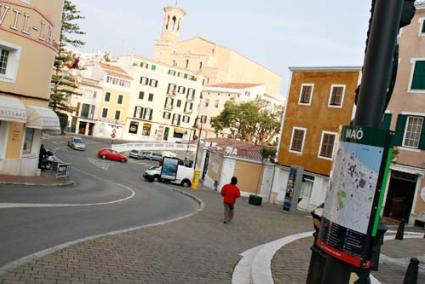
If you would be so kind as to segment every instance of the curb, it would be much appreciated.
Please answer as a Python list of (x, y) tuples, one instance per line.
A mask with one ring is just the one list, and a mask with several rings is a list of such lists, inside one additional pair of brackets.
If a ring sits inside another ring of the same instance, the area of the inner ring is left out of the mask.
[(0, 184), (7, 185), (16, 185), (33, 186), (41, 186), (52, 187), (56, 187), (69, 186), (74, 184), (74, 181), (70, 180), (70, 181), (63, 183), (44, 184), (40, 184), (28, 182), (6, 182), (0, 181)]
[(204, 202), (197, 197), (189, 193), (179, 190), (180, 189), (170, 188), (174, 191), (187, 196), (195, 201), (200, 206), (193, 212), (179, 217), (173, 218), (168, 220), (150, 224), (128, 228), (126, 229), (113, 231), (107, 233), (94, 235), (72, 241), (61, 244), (38, 252), (25, 256), (14, 261), (8, 263), (0, 267), (0, 276), (1, 276), (7, 273), (11, 270), (28, 263), (34, 261), (63, 249), (65, 249), (83, 242), (90, 241), (103, 237), (112, 236), (144, 229), (164, 225), (185, 219), (193, 216), (204, 210), (205, 205)]

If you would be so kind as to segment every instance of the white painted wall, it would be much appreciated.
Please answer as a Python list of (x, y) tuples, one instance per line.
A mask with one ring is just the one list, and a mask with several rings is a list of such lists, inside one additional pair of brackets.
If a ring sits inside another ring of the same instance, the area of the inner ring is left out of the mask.
[(275, 171), (275, 167), (277, 167), (273, 164), (264, 164), (263, 178), (262, 179), (260, 194), (259, 194), (263, 199), (265, 202), (269, 202), (269, 197), (271, 193), (272, 187), (272, 183), (274, 182), (273, 177)]
[(223, 163), (222, 171), (221, 174), (218, 188), (221, 189), (223, 185), (230, 183), (231, 179), (234, 175), (235, 168), (236, 162), (235, 160), (227, 157), (225, 157)]

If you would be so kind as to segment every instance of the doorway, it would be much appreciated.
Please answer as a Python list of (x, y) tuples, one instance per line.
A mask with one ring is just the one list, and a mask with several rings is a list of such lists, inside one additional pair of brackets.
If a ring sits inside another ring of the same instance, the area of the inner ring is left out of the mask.
[(164, 141), (168, 141), (169, 131), (169, 127), (165, 127), (163, 138)]
[(86, 127), (87, 127), (87, 123), (82, 121), (80, 121), (79, 126), (78, 134), (83, 135), (85, 135)]
[(412, 207), (415, 194), (416, 184), (418, 179), (417, 175), (396, 171), (392, 171), (385, 205), (384, 210), (384, 216), (387, 217), (393, 218), (398, 220), (403, 219), (408, 221)]
[(89, 126), (88, 134), (89, 136), (93, 136), (94, 128), (95, 124), (94, 123), (90, 123)]

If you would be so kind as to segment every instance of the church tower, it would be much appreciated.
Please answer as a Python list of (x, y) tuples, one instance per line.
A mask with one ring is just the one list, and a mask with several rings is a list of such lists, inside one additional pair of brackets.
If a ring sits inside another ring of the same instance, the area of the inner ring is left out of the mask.
[(164, 16), (163, 25), (161, 34), (160, 39), (155, 42), (154, 60), (168, 64), (171, 64), (171, 57), (170, 57), (179, 38), (180, 32), (181, 32), (183, 19), (186, 14), (184, 10), (176, 6), (168, 6), (164, 8)]

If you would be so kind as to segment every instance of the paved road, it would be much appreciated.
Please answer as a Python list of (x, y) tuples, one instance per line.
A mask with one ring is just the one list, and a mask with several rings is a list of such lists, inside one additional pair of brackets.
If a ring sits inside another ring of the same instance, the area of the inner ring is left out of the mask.
[[(12, 186), (0, 185), (0, 267), (12, 261), (36, 252), (64, 243), (89, 236), (163, 221), (188, 214), (196, 210), (198, 205), (188, 198), (173, 191), (166, 185), (154, 183), (148, 183), (140, 179), (140, 175), (152, 162), (132, 161), (125, 164), (97, 159), (96, 153), (99, 148), (108, 146), (101, 142), (89, 141), (87, 151), (79, 152), (67, 148), (65, 139), (61, 138), (44, 141), (48, 148), (57, 148), (57, 155), (63, 160), (72, 163), (71, 178), (75, 181), (75, 185), (68, 187), (55, 188)], [(21, 203), (64, 204), (60, 207), (26, 208), (1, 208), (3, 203)]]

